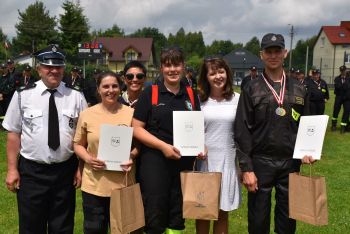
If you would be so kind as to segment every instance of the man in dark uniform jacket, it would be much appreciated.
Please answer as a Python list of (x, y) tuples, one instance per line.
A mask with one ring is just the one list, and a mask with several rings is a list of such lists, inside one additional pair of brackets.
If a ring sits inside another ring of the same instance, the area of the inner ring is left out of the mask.
[(257, 78), (257, 70), (256, 66), (252, 66), (250, 69), (250, 75), (247, 76), (243, 78), (242, 82), (241, 83), (241, 90), (243, 90), (243, 88), (249, 81), (254, 79)]
[[(234, 127), (234, 137), (236, 144), (236, 152), (241, 170), (243, 183), (248, 191), (248, 230), (250, 234), (270, 234), (271, 193), (274, 186), (276, 192), (275, 221), (275, 233), (294, 233), (296, 229), (296, 221), (289, 218), (288, 193), (288, 174), (299, 171), (301, 161), (292, 159), (300, 117), (308, 113), (308, 100), (305, 88), (297, 79), (286, 77), (283, 67), (283, 62), (287, 55), (283, 35), (271, 33), (264, 36), (261, 42), (261, 49), (260, 56), (265, 65), (263, 73), (256, 79), (251, 80), (243, 89), (239, 100)], [(309, 163), (314, 160), (310, 157), (304, 157), (302, 162)]]
[(193, 68), (188, 66), (187, 66), (185, 70), (185, 78), (184, 76), (183, 81), (185, 85), (189, 85), (191, 87), (195, 90), (197, 90), (197, 81), (195, 77), (195, 72)]
[(34, 83), (35, 83), (35, 79), (33, 75), (32, 77), (31, 71), (32, 69), (30, 65), (26, 65), (22, 73), (15, 76), (14, 81), (15, 89), (22, 89), (29, 86)]
[(325, 103), (328, 101), (329, 97), (329, 92), (327, 84), (320, 76), (320, 70), (316, 69), (312, 71), (312, 77), (305, 80), (308, 94), (310, 102), (310, 114), (313, 115), (323, 115), (325, 111)]
[(66, 85), (68, 87), (82, 92), (84, 89), (85, 88), (83, 76), (82, 78), (79, 74), (79, 68), (77, 67), (73, 67), (71, 71), (71, 76), (65, 77), (63, 80), (63, 81)]
[(99, 102), (97, 92), (97, 87), (96, 80), (97, 76), (102, 72), (98, 69), (94, 69), (93, 73), (93, 77), (87, 80), (87, 83), (84, 94), (87, 102), (88, 104), (88, 106), (92, 106), (98, 103)]
[(350, 106), (350, 82), (349, 77), (346, 76), (346, 73), (347, 67), (343, 65), (339, 68), (340, 70), (340, 75), (335, 78), (334, 81), (334, 89), (335, 99), (333, 111), (332, 122), (332, 131), (336, 131), (337, 120), (342, 104), (343, 106), (343, 114), (341, 122), (341, 127), (340, 132), (345, 134), (345, 130), (347, 126), (349, 118)]
[(0, 66), (0, 70), (1, 74), (0, 79), (0, 105), (1, 117), (3, 117), (4, 116), (6, 112), (10, 101), (12, 96), (12, 83), (10, 79), (10, 76), (7, 65), (8, 64), (1, 64)]

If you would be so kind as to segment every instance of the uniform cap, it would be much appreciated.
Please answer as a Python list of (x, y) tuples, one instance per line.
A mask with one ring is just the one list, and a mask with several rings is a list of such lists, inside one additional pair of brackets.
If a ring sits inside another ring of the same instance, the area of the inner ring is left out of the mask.
[(3, 62), (0, 66), (1, 69), (6, 69), (7, 67), (8, 66), (4, 63)]
[(65, 66), (65, 55), (63, 50), (59, 49), (57, 45), (51, 45), (47, 47), (34, 53), (33, 54), (39, 63), (44, 65), (53, 66)]
[(284, 37), (280, 34), (269, 33), (265, 35), (264, 35), (261, 42), (261, 49), (263, 50), (267, 48), (274, 47), (279, 47), (283, 49), (285, 48), (285, 44)]
[(249, 69), (252, 71), (256, 71), (257, 70), (256, 66), (253, 66)]
[(291, 67), (290, 69), (290, 73), (291, 71), (292, 73), (297, 71), (296, 70), (294, 67)]
[(26, 65), (24, 69), (26, 71), (31, 71), (31, 69), (32, 69), (30, 65)]
[(319, 69), (315, 69), (311, 72), (314, 73), (318, 73), (319, 75), (320, 71)]
[(7, 64), (13, 64), (15, 62), (11, 59), (8, 59), (7, 62)]
[(78, 72), (79, 71), (78, 67), (74, 66), (71, 71), (74, 72)]

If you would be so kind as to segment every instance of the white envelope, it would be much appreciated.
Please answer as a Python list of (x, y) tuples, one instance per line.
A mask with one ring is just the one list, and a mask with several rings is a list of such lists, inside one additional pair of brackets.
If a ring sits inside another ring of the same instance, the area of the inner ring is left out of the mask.
[(100, 129), (100, 134), (99, 143), (98, 154), (97, 158), (105, 162), (106, 164), (106, 170), (122, 171), (120, 164), (125, 161), (129, 160), (132, 141), (133, 129), (132, 127), (111, 125), (103, 124)]
[(315, 159), (319, 160), (321, 157), (323, 144), (327, 126), (329, 116), (325, 115), (313, 115), (311, 116), (302, 116), (300, 120), (294, 151), (293, 158), (300, 159), (306, 155), (311, 156)]
[(182, 156), (197, 156), (199, 153), (204, 152), (204, 116), (202, 111), (173, 111), (173, 134), (174, 146), (179, 149)]

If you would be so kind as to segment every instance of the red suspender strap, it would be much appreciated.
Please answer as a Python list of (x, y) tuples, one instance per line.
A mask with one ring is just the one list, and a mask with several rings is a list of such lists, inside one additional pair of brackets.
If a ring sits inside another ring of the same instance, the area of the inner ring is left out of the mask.
[(192, 105), (193, 111), (195, 108), (194, 96), (192, 88), (190, 86), (186, 86), (186, 89)]
[(158, 85), (154, 84), (152, 84), (152, 106), (156, 106), (158, 103)]

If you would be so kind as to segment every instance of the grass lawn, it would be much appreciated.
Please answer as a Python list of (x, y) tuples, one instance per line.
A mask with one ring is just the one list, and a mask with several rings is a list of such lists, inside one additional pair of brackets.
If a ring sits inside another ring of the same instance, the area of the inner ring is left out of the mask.
[[(298, 222), (297, 226), (297, 233), (308, 234), (317, 234), (350, 233), (350, 188), (349, 184), (350, 180), (350, 133), (340, 135), (339, 130), (336, 132), (327, 131), (326, 138), (324, 144), (322, 160), (316, 163), (313, 168), (315, 175), (321, 175), (326, 177), (328, 200), (329, 222), (328, 226), (318, 227)], [(15, 195), (7, 191), (4, 181), (6, 176), (6, 155), (5, 148), (6, 136), (4, 132), (0, 132), (0, 180), (3, 184), (0, 187), (0, 234), (11, 234), (18, 233), (17, 210)], [(230, 213), (230, 233), (247, 233), (247, 201), (245, 188), (243, 190), (243, 202), (241, 208)], [(80, 191), (77, 191), (77, 200), (75, 233), (79, 234), (82, 233), (82, 213), (81, 196)], [(195, 234), (194, 223), (191, 219), (186, 222), (186, 228), (184, 233)], [(330, 101), (326, 107), (326, 113), (331, 116), (334, 97), (332, 95)], [(271, 234), (273, 231), (273, 220), (271, 226)], [(306, 166), (304, 170), (309, 170)]]

